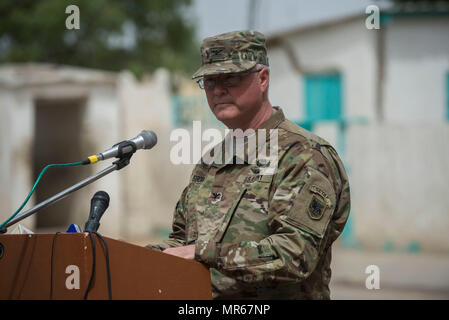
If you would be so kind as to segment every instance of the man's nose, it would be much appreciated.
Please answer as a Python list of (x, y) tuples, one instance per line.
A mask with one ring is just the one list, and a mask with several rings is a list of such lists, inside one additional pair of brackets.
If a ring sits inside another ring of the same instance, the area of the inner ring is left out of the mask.
[(215, 85), (213, 91), (214, 95), (219, 96), (220, 96), (226, 93), (227, 92), (227, 88), (223, 86), (221, 79), (217, 79), (215, 82)]

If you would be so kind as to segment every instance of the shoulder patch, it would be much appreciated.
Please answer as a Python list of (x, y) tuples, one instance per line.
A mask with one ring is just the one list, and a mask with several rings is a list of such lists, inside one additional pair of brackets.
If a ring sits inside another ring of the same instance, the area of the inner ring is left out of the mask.
[(286, 221), (307, 232), (311, 232), (321, 238), (322, 238), (332, 217), (336, 202), (336, 195), (333, 186), (327, 177), (315, 168), (311, 167), (307, 167), (307, 178), (305, 182), (305, 187), (302, 188), (299, 194), (295, 197), (293, 205), (291, 209), (287, 214)]

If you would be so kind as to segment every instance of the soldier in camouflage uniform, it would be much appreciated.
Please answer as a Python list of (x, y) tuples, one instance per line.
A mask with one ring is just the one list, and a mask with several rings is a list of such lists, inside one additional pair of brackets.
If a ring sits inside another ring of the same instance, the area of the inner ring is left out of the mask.
[[(248, 159), (238, 162), (236, 153), (231, 153), (232, 161), (200, 161), (193, 170), (189, 183), (182, 193), (174, 211), (173, 230), (168, 239), (160, 244), (147, 246), (153, 249), (203, 262), (210, 268), (214, 299), (330, 299), (329, 283), (331, 276), (331, 246), (341, 233), (348, 218), (350, 207), (350, 196), (348, 179), (343, 165), (334, 148), (326, 141), (286, 119), (280, 107), (272, 107), (268, 100), (268, 63), (264, 35), (253, 31), (228, 33), (205, 39), (201, 48), (202, 66), (192, 77), (201, 79), (201, 85), (205, 90), (212, 113), (230, 128), (277, 130), (277, 143), (273, 146), (277, 157), (260, 158), (250, 163)], [(267, 145), (273, 144), (272, 140), (256, 131), (256, 137), (265, 141)], [(254, 99), (241, 100), (240, 95), (252, 94)], [(251, 148), (246, 146), (243, 158), (247, 158)], [(269, 161), (275, 161), (275, 170), (266, 170), (274, 165)], [(252, 85), (260, 89), (253, 94)], [(228, 97), (223, 106), (219, 104), (224, 101), (221, 97)], [(225, 138), (221, 150), (225, 150)], [(267, 111), (261, 116), (262, 109)]]

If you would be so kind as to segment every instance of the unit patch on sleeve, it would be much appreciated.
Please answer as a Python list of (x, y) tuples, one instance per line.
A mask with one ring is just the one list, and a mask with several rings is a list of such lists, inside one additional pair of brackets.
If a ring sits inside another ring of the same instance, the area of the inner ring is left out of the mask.
[(318, 220), (320, 220), (322, 217), (324, 213), (325, 206), (324, 202), (319, 199), (315, 196), (313, 196), (308, 206), (308, 213), (311, 219)]
[(287, 221), (300, 228), (305, 227), (303, 230), (311, 232), (319, 237), (323, 237), (330, 221), (335, 207), (336, 199), (336, 195), (332, 184), (329, 179), (316, 169), (312, 167), (308, 167), (307, 170), (308, 176), (305, 180), (305, 185), (293, 201), (293, 206), (287, 214), (286, 222)]

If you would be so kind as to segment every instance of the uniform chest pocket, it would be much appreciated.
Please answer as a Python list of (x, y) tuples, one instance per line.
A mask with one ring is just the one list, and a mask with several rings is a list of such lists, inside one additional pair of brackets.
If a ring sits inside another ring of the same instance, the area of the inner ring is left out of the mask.
[(245, 185), (246, 191), (243, 195), (237, 207), (230, 223), (228, 231), (223, 239), (223, 243), (227, 243), (245, 241), (257, 241), (264, 238), (268, 235), (269, 231), (268, 223), (270, 218), (268, 213), (269, 201), (268, 202), (269, 189), (271, 184), (272, 176), (268, 176), (256, 177), (250, 176), (254, 181), (249, 182), (247, 177), (244, 178), (247, 179)]
[(268, 214), (268, 200), (270, 187), (272, 179), (272, 175), (260, 175), (258, 176), (249, 176), (245, 178), (244, 182), (247, 190), (241, 201), (239, 208), (244, 210), (248, 210), (255, 211), (261, 214), (266, 215)]

